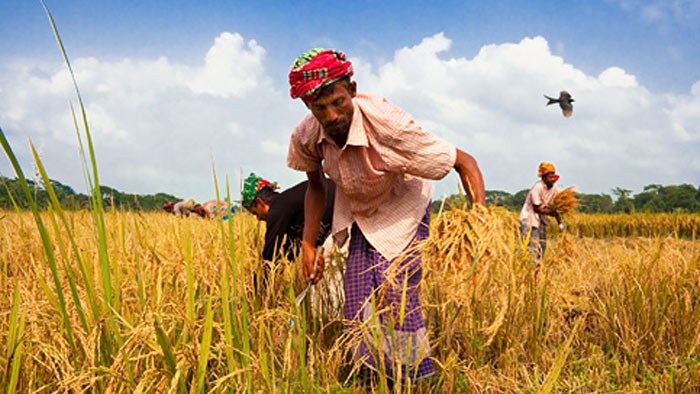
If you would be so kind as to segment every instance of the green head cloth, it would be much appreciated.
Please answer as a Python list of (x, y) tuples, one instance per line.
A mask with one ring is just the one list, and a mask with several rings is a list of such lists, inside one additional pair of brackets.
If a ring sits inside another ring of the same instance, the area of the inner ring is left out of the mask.
[(253, 173), (249, 173), (251, 174), (245, 180), (243, 186), (241, 203), (243, 207), (248, 208), (252, 205), (255, 200), (257, 194), (263, 187), (268, 186), (273, 190), (278, 189), (277, 182), (270, 182), (258, 176)]

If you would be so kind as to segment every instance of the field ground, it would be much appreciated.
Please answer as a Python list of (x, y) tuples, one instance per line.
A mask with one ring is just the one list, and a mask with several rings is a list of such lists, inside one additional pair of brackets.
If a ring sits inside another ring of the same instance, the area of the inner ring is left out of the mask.
[[(103, 244), (93, 217), (88, 211), (66, 212), (65, 222), (49, 211), (41, 214), (52, 256), (48, 257), (31, 213), (0, 212), (0, 380), (3, 391), (20, 393), (87, 392), (132, 393), (239, 392), (290, 393), (305, 392), (360, 393), (366, 391), (347, 361), (346, 340), (342, 326), (342, 253), (334, 254), (323, 280), (300, 309), (292, 300), (302, 286), (297, 262), (284, 261), (269, 267), (269, 283), (262, 287), (259, 280), (264, 264), (258, 259), (264, 228), (250, 215), (237, 215), (231, 223), (178, 218), (161, 213), (106, 212)], [(552, 231), (547, 253), (540, 269), (534, 270), (518, 237), (514, 215), (497, 209), (470, 211), (455, 209), (433, 218), (424, 254), (421, 300), (431, 339), (436, 375), (402, 392), (605, 393), (656, 392), (698, 392), (700, 388), (700, 243), (695, 236), (700, 228), (698, 215), (577, 215), (564, 219), (568, 229), (562, 235)], [(385, 390), (380, 380), (376, 392)]]

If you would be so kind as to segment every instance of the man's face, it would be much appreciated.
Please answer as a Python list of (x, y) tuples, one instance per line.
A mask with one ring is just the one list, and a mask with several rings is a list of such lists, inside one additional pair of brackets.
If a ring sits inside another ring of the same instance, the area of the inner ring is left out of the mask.
[(307, 104), (308, 107), (327, 133), (331, 136), (342, 136), (348, 132), (351, 124), (354, 110), (352, 99), (356, 94), (356, 83), (353, 81), (339, 81), (323, 89), (316, 100)]
[(269, 205), (267, 204), (259, 198), (256, 198), (252, 205), (247, 209), (257, 217), (257, 219), (261, 221), (266, 219), (269, 209)]
[(548, 188), (551, 188), (557, 180), (558, 180), (559, 176), (552, 172), (545, 174), (542, 178), (545, 184), (546, 184)]

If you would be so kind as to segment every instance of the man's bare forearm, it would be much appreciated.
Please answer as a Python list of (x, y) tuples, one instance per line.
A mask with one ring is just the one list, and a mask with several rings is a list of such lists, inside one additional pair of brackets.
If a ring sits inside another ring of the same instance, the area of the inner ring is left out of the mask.
[(305, 196), (304, 209), (304, 219), (303, 242), (310, 244), (311, 246), (315, 246), (319, 231), (321, 219), (325, 208), (325, 190), (322, 172), (307, 172), (308, 184)]
[(323, 258), (319, 259), (319, 266), (315, 264), (316, 257), (315, 252), (315, 246), (320, 227), (321, 218), (325, 207), (325, 185), (323, 181), (324, 177), (321, 171), (315, 172), (307, 172), (308, 184), (305, 196), (304, 209), (304, 224), (302, 246), (302, 271), (307, 282), (317, 283), (323, 272), (324, 265)]
[(460, 176), (461, 181), (465, 191), (472, 204), (479, 203), (486, 207), (484, 182), (482, 174), (475, 159), (470, 155), (457, 148), (457, 155), (454, 167)]

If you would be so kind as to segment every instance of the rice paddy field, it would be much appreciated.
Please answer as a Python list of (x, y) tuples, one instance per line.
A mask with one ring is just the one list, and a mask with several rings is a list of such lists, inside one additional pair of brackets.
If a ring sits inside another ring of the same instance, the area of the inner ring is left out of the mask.
[[(260, 259), (265, 228), (250, 214), (240, 213), (228, 221), (178, 218), (163, 212), (146, 213), (105, 209), (86, 112), (74, 78), (78, 107), (71, 106), (85, 178), (91, 197), (91, 210), (65, 211), (59, 204), (45, 168), (32, 145), (36, 171), (52, 201), (47, 210), (38, 210), (23, 172), (1, 128), (0, 141), (32, 210), (0, 210), (0, 392), (5, 393), (388, 393), (387, 377), (380, 373), (374, 382), (360, 379), (348, 352), (356, 333), (347, 331), (342, 320), (344, 252), (330, 248), (324, 277), (299, 306), (294, 297), (304, 286), (298, 261), (282, 259), (273, 264)], [(430, 238), (418, 246), (423, 254), (422, 309), (430, 336), (436, 374), (412, 386), (394, 385), (395, 393), (684, 393), (700, 391), (700, 242), (695, 239), (700, 227), (698, 214), (566, 215), (564, 233), (550, 232), (547, 252), (536, 270), (519, 235), (515, 214), (499, 208), (452, 208), (432, 217)], [(373, 303), (373, 322), (384, 316), (403, 318), (405, 299), (397, 306)], [(365, 333), (381, 347), (377, 325), (368, 327)], [(69, 70), (71, 66), (47, 8), (55, 34)]]
[[(0, 385), (5, 393), (210, 393), (233, 392), (272, 393), (339, 393), (388, 392), (381, 380), (368, 387), (357, 376), (347, 354), (348, 338), (342, 323), (344, 253), (331, 250), (324, 278), (300, 307), (293, 298), (303, 286), (299, 262), (283, 260), (268, 266), (269, 283), (265, 286), (254, 280), (268, 263), (260, 260), (264, 228), (251, 214), (238, 214), (228, 222), (178, 218), (164, 213), (105, 211), (102, 218), (90, 211), (69, 212), (52, 209), (45, 212), (0, 212)], [(481, 207), (471, 210), (457, 208), (432, 216), (430, 238), (421, 247), (424, 253), (421, 301), (430, 335), (436, 374), (413, 387), (396, 387), (398, 392), (440, 393), (655, 392), (697, 392), (700, 388), (700, 243), (694, 237), (700, 226), (698, 215), (571, 215), (565, 218), (566, 232), (552, 232), (542, 266), (535, 271), (518, 235), (516, 218), (508, 211)]]

